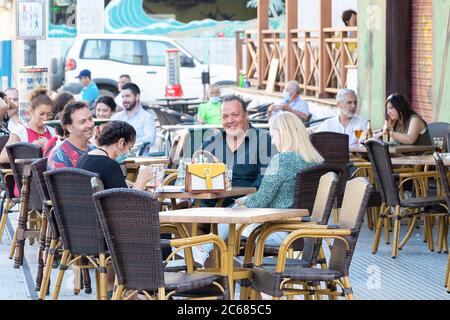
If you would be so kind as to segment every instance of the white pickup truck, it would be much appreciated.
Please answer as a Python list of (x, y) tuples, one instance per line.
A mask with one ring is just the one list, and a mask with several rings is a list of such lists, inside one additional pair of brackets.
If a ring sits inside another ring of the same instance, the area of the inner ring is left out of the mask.
[(68, 51), (65, 60), (65, 87), (77, 88), (78, 79), (76, 77), (82, 69), (89, 69), (101, 93), (113, 96), (118, 95), (117, 83), (120, 75), (127, 74), (131, 76), (132, 81), (141, 88), (141, 101), (147, 103), (165, 95), (165, 87), (167, 83), (166, 68), (166, 50), (176, 48), (180, 50), (180, 74), (181, 84), (183, 88), (184, 96), (203, 98), (202, 71), (210, 71), (210, 84), (229, 85), (235, 83), (236, 75), (236, 67), (224, 65), (207, 65), (203, 64), (171, 38), (163, 36), (130, 35), (114, 34), (86, 34), (78, 36)]

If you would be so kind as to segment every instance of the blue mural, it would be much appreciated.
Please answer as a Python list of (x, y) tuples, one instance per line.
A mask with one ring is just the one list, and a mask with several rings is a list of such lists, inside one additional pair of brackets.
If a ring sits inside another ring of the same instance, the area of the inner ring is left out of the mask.
[[(142, 0), (113, 0), (105, 9), (105, 33), (112, 33), (138, 34), (153, 35), (168, 35), (176, 33), (185, 33), (191, 36), (213, 37), (217, 36), (217, 33), (221, 33), (226, 37), (233, 37), (236, 31), (252, 29), (256, 29), (256, 20), (244, 21), (218, 21), (207, 19), (185, 23), (180, 22), (174, 19), (157, 19), (150, 16), (143, 10)], [(281, 28), (285, 19), (270, 19), (271, 28)]]
[(77, 33), (77, 31), (76, 27), (72, 27), (65, 25), (57, 25), (49, 23), (48, 32), (48, 36), (51, 38), (71, 38), (76, 37)]

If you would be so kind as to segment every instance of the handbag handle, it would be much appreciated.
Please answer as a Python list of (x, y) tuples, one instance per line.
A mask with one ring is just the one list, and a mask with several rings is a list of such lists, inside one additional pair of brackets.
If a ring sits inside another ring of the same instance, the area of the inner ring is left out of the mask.
[(215, 163), (220, 163), (219, 159), (210, 152), (205, 150), (197, 150), (199, 151), (195, 151), (192, 156), (192, 163), (196, 163), (196, 158), (197, 156), (202, 154), (202, 155), (210, 157), (213, 161)]

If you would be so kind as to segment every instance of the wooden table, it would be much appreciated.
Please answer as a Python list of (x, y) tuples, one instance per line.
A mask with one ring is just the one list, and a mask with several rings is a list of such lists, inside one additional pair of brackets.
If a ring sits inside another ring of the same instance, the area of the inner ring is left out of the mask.
[(128, 158), (121, 164), (125, 166), (127, 173), (126, 172), (127, 178), (131, 181), (135, 181), (138, 171), (139, 167), (142, 166), (162, 164), (166, 165), (170, 163), (170, 159), (163, 157), (130, 157), (132, 158)]
[[(399, 145), (395, 146), (390, 146), (388, 151), (392, 154), (416, 153), (434, 151), (433, 146), (423, 145)], [(367, 153), (367, 149), (365, 146), (361, 145), (362, 146), (354, 147), (350, 147), (349, 150), (352, 153)]]
[(254, 193), (257, 191), (256, 188), (250, 187), (236, 187), (229, 190), (223, 192), (215, 193), (208, 192), (204, 193), (175, 192), (161, 192), (156, 194), (159, 198), (182, 199), (207, 200), (217, 200), (224, 199), (230, 197), (242, 196)]
[(292, 218), (309, 216), (308, 210), (300, 209), (263, 209), (239, 208), (235, 209), (227, 208), (194, 208), (190, 209), (160, 212), (160, 223), (198, 223), (225, 224), (229, 224), (227, 247), (228, 276), (229, 280), (230, 298), (234, 300), (234, 279), (241, 279), (248, 278), (252, 275), (249, 270), (240, 268), (234, 270), (234, 262), (236, 237), (235, 233), (237, 224), (246, 224), (272, 222), (277, 221), (284, 222)]
[[(418, 156), (396, 157), (391, 159), (393, 165), (426, 165), (431, 166), (436, 165), (433, 155), (422, 155)], [(441, 155), (444, 165), (450, 166), (450, 153), (442, 153)]]

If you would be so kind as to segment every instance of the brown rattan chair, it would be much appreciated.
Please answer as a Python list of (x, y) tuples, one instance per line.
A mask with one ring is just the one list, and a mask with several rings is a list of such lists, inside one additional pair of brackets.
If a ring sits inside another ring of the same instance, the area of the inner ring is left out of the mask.
[[(270, 295), (276, 300), (283, 296), (290, 296), (302, 294), (307, 296), (313, 294), (325, 294), (333, 297), (344, 296), (348, 299), (353, 299), (353, 294), (350, 282), (349, 273), (350, 266), (372, 187), (366, 178), (357, 178), (347, 182), (338, 223), (338, 226), (316, 225), (295, 231), (289, 234), (280, 247), (276, 266), (270, 265), (257, 265), (253, 268), (252, 289)], [(329, 239), (334, 239), (333, 245), (331, 249), (329, 265), (327, 269), (322, 269), (311, 267), (301, 267), (288, 265), (286, 261), (289, 250), (293, 242), (299, 238), (316, 240)], [(322, 283), (327, 284), (327, 288), (323, 289), (318, 286)], [(295, 289), (293, 285), (302, 285), (303, 289)], [(342, 292), (335, 290), (336, 286), (341, 286)]]
[[(448, 170), (446, 166), (445, 166), (439, 153), (434, 153), (433, 155), (435, 160), (437, 169), (439, 173), (440, 185), (443, 190), (445, 203), (447, 207), (447, 213), (450, 214), (450, 186), (448, 180)], [(448, 235), (448, 223), (449, 215), (441, 217), (445, 220), (442, 224), (441, 222), (442, 229), (439, 230), (438, 242), (439, 244), (439, 240), (447, 239)], [(446, 273), (445, 284), (448, 293), (450, 293), (450, 255), (449, 257), (448, 264)]]
[[(0, 242), (2, 238), (6, 224), (9, 212), (11, 211), (14, 206), (20, 202), (19, 198), (14, 196), (14, 187), (15, 183), (14, 181), (14, 177), (12, 173), (11, 168), (9, 163), (0, 164), (1, 188), (4, 192), (1, 202), (1, 207), (0, 216), (1, 214), (0, 223)], [(2, 151), (6, 144), (9, 139), (9, 136), (0, 136), (0, 152)]]
[[(272, 256), (267, 256), (267, 246), (266, 241), (269, 236), (275, 232), (290, 232), (310, 226), (314, 224), (321, 225), (327, 225), (333, 206), (335, 203), (339, 176), (336, 172), (340, 173), (341, 169), (328, 165), (321, 165), (298, 174), (298, 181), (305, 179), (310, 183), (309, 176), (313, 181), (318, 174), (322, 174), (317, 183), (305, 184), (305, 188), (309, 191), (308, 187), (315, 190), (316, 195), (312, 209), (310, 211), (312, 216), (303, 218), (299, 221), (298, 219), (294, 219), (289, 223), (272, 223), (262, 225), (251, 234), (248, 240), (245, 252), (244, 261), (243, 265), (247, 268), (251, 268), (255, 265), (261, 265), (268, 266), (277, 264), (277, 257), (278, 251)], [(319, 264), (324, 268), (326, 267), (326, 261), (325, 256), (321, 247), (321, 242), (308, 239), (300, 239), (292, 245), (292, 251), (302, 251), (302, 258), (295, 258), (291, 255), (286, 261), (286, 265), (301, 267), (307, 267)], [(250, 281), (242, 281), (241, 297), (247, 300), (249, 291), (244, 290), (250, 286)], [(295, 205), (301, 205), (300, 201)], [(254, 248), (256, 242), (256, 251)]]
[[(387, 143), (381, 141), (371, 140), (366, 143), (369, 158), (372, 165), (376, 180), (380, 190), (383, 203), (377, 223), (373, 251), (374, 255), (377, 252), (381, 235), (383, 224), (389, 224), (389, 218), (393, 218), (394, 222), (394, 228), (392, 250), (392, 257), (396, 258), (399, 250), (405, 245), (411, 236), (415, 228), (417, 221), (420, 216), (424, 216), (427, 240), (430, 250), (433, 251), (432, 224), (427, 218), (442, 215), (442, 211), (436, 213), (435, 209), (441, 205), (441, 201), (439, 197), (426, 195), (427, 179), (432, 178), (437, 179), (437, 172), (401, 173), (394, 173)], [(413, 181), (416, 194), (416, 197), (405, 199), (400, 199), (399, 188), (408, 181)], [(399, 244), (400, 230), (400, 220), (406, 218), (412, 218), (409, 229), (403, 241)], [(386, 242), (389, 243), (389, 232), (385, 232)], [(403, 179), (398, 186), (396, 179)]]
[(349, 165), (350, 161), (349, 156), (349, 135), (332, 132), (319, 132), (311, 134), (310, 139), (313, 145), (322, 156), (326, 164), (330, 164), (341, 168), (342, 172), (340, 177), (337, 198), (337, 208), (340, 208), (343, 200), (343, 190), (345, 189), (345, 185), (349, 177)]
[[(21, 204), (18, 221), (11, 247), (10, 254), (10, 258), (14, 257), (14, 268), (19, 268), (23, 263), (25, 239), (29, 239), (30, 244), (34, 244), (34, 239), (39, 237), (40, 233), (40, 228), (39, 224), (41, 215), (42, 205), (37, 189), (36, 184), (31, 174), (30, 165), (33, 160), (42, 158), (42, 151), (39, 145), (27, 143), (17, 143), (5, 146), (9, 159), (14, 178), (15, 184), (20, 192), (20, 200)], [(28, 164), (14, 162), (19, 159), (28, 160)], [(22, 182), (26, 182), (24, 187)]]
[(96, 273), (97, 287), (97, 299), (107, 300), (106, 275), (106, 247), (102, 231), (100, 227), (94, 203), (92, 197), (93, 192), (90, 180), (98, 175), (84, 170), (72, 168), (65, 168), (45, 172), (44, 177), (53, 208), (57, 227), (60, 233), (62, 245), (64, 250), (62, 256), (59, 270), (52, 298), (57, 300), (65, 271), (71, 264), (83, 269), (90, 268), (95, 269)]
[[(220, 273), (198, 272), (182, 272), (174, 273), (166, 272), (162, 258), (160, 239), (159, 207), (157, 199), (148, 193), (129, 189), (111, 189), (94, 194), (97, 211), (112, 259), (118, 285), (114, 295), (115, 300), (121, 300), (124, 294), (130, 293), (127, 298), (132, 298), (139, 293), (143, 294), (149, 299), (155, 298), (163, 300), (173, 296), (196, 296), (205, 287), (217, 287), (221, 290), (213, 298), (229, 298), (226, 273), (226, 243), (216, 235), (208, 235), (191, 238), (179, 239), (170, 241), (170, 246), (182, 249), (188, 247), (212, 242), (218, 246), (221, 253), (221, 262)], [(210, 298), (210, 294), (205, 294)]]

